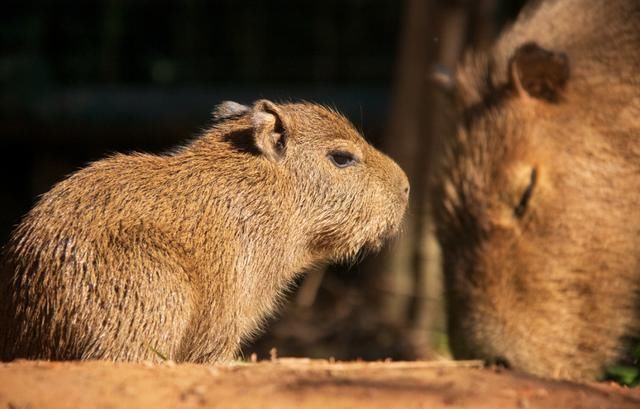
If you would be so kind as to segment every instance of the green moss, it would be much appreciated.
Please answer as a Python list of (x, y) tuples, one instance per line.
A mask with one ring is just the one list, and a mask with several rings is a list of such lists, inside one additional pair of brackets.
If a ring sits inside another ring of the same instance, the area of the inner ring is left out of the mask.
[(640, 340), (636, 340), (634, 348), (631, 355), (632, 359), (631, 363), (620, 364), (609, 367), (606, 371), (606, 378), (630, 387), (640, 386)]

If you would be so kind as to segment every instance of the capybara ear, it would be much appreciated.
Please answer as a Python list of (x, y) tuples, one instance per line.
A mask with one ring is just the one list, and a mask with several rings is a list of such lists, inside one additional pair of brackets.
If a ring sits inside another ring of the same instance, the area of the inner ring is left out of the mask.
[(250, 111), (250, 107), (238, 103), (233, 101), (224, 101), (214, 108), (213, 115), (213, 119), (216, 121), (220, 121), (224, 120), (238, 117), (244, 115)]
[(570, 76), (570, 69), (567, 55), (561, 52), (557, 52), (544, 49), (534, 42), (527, 42), (518, 48), (510, 59), (509, 66), (511, 84), (521, 96), (525, 95), (550, 102), (557, 102), (561, 100), (563, 92)]
[(277, 105), (270, 101), (266, 100), (258, 100), (254, 105), (251, 113), (256, 147), (269, 159), (273, 161), (277, 161), (283, 158), (286, 152), (287, 142), (288, 117)]

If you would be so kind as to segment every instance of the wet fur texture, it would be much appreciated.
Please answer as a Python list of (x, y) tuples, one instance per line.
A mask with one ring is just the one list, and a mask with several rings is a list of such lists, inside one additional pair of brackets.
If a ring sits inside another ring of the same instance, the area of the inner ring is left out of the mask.
[[(625, 357), (631, 339), (640, 335), (640, 2), (632, 0), (554, 0), (536, 2), (525, 9), (515, 24), (504, 32), (490, 52), (469, 53), (457, 73), (457, 135), (448, 142), (442, 165), (435, 179), (434, 205), (438, 236), (443, 249), (451, 347), (457, 357), (505, 361), (514, 368), (545, 376), (585, 380), (601, 376), (605, 366)], [(519, 51), (539, 50), (520, 60), (523, 69), (513, 70)], [(548, 60), (547, 71), (531, 69), (537, 58)], [(530, 194), (524, 208), (519, 208), (528, 189)], [(518, 76), (530, 76), (530, 82), (521, 81)], [(557, 68), (567, 63), (566, 70)]]
[[(7, 360), (18, 358), (66, 360), (71, 359), (146, 360), (166, 358), (178, 361), (209, 362), (234, 358), (241, 342), (251, 336), (275, 309), (282, 294), (296, 274), (323, 263), (353, 258), (361, 249), (378, 249), (384, 240), (397, 231), (407, 203), (408, 182), (404, 173), (393, 161), (370, 146), (345, 118), (330, 109), (307, 103), (277, 104), (262, 100), (250, 108), (234, 103), (223, 103), (214, 114), (217, 124), (189, 144), (167, 155), (121, 154), (99, 161), (75, 173), (46, 193), (18, 226), (5, 249), (0, 291), (0, 359)], [(356, 165), (340, 169), (330, 162), (328, 154), (336, 149), (352, 152), (360, 159)]]

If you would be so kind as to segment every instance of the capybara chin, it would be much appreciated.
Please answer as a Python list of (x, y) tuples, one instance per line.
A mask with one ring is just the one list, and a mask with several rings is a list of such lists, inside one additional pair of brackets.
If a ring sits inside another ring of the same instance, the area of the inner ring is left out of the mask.
[(393, 161), (370, 146), (344, 117), (329, 109), (309, 103), (276, 104), (263, 99), (250, 107), (231, 102), (221, 104), (214, 113), (215, 125), (190, 143), (166, 155), (120, 154), (96, 162), (68, 177), (45, 194), (14, 231), (6, 248), (0, 284), (0, 359), (7, 360), (18, 358), (63, 360), (82, 359), (133, 360), (173, 359), (177, 361), (208, 362), (231, 359), (245, 340), (275, 308), (280, 296), (297, 273), (322, 263), (350, 259), (363, 249), (374, 250), (397, 231), (407, 204), (409, 186), (405, 174)]
[(585, 380), (601, 377), (606, 366), (625, 358), (633, 338), (640, 337), (640, 4), (636, 0), (556, 0), (535, 2), (524, 10), (514, 25), (505, 31), (491, 50), (468, 55), (456, 74), (457, 134), (447, 142), (441, 168), (435, 179), (434, 207), (438, 238), (442, 245), (450, 343), (455, 356), (505, 362), (514, 368), (543, 376)]

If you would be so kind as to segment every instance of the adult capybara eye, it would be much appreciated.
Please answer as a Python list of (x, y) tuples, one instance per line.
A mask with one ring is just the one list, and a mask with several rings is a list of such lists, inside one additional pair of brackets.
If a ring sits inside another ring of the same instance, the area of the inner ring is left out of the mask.
[(330, 160), (336, 167), (340, 168), (344, 168), (353, 165), (357, 163), (356, 159), (351, 153), (343, 151), (334, 151), (336, 152), (331, 152), (328, 156)]
[(536, 184), (537, 176), (537, 169), (533, 168), (531, 172), (530, 180), (529, 184), (523, 193), (518, 204), (514, 209), (514, 213), (516, 217), (521, 218), (527, 210), (528, 204), (533, 192), (534, 188)]

